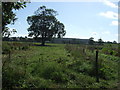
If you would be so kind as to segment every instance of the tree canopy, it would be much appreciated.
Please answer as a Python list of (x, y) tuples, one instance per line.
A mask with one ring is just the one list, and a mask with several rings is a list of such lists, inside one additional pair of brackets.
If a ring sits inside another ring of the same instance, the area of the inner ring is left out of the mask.
[[(9, 25), (7, 24), (14, 24), (17, 19), (16, 16), (15, 12), (12, 10), (18, 10), (22, 8), (26, 7), (26, 2), (2, 2), (2, 35), (5, 36), (8, 32), (10, 35), (9, 28), (5, 26)], [(13, 29), (13, 31), (14, 31), (14, 30)], [(8, 34), (8, 36), (9, 36), (9, 35)]]
[(98, 43), (101, 45), (105, 42), (100, 38), (99, 40), (98, 38)]
[(95, 43), (95, 42), (93, 37), (90, 37), (89, 40), (89, 44), (92, 45)]
[(27, 21), (30, 26), (28, 29), (29, 35), (29, 36), (33, 36), (37, 38), (40, 37), (42, 42), (42, 45), (45, 45), (45, 41), (48, 40), (49, 40), (54, 37), (58, 37), (59, 38), (63, 37), (66, 33), (67, 32), (63, 29), (65, 28), (64, 24), (57, 20), (56, 15), (57, 15), (57, 11), (56, 11), (52, 9), (47, 9), (46, 6), (42, 6), (38, 8), (35, 12), (33, 16), (28, 16)]

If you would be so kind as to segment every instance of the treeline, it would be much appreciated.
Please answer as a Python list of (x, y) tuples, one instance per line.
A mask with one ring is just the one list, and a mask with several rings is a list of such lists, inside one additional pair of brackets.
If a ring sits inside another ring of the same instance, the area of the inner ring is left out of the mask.
[[(23, 37), (22, 36), (20, 37), (3, 37), (2, 40), (5, 41), (15, 41), (26, 42), (24, 41), (31, 42), (40, 42), (43, 40), (39, 37), (40, 38), (28, 38), (27, 36)], [(110, 44), (117, 44), (117, 42), (116, 41), (110, 42), (112, 41), (103, 41), (100, 37), (100, 39), (97, 40), (99, 41), (94, 41), (94, 38), (90, 37), (92, 38), (89, 38), (88, 43), (90, 45), (97, 45)], [(52, 39), (48, 38), (46, 41), (46, 42), (50, 42), (53, 43)], [(67, 44), (71, 44), (73, 43), (67, 42)], [(77, 43), (77, 42), (76, 40), (74, 44)], [(65, 44), (64, 41), (63, 43)], [(80, 42), (78, 42), (78, 43), (79, 43)]]
[(4, 37), (3, 36), (2, 41), (14, 41), (27, 42), (41, 42), (41, 38), (37, 39), (39, 38), (29, 38), (25, 36), (26, 37)]
[(94, 41), (94, 38), (92, 36), (90, 39), (89, 37), (89, 42), (87, 42), (91, 45), (96, 45), (97, 43), (97, 45), (110, 44), (117, 44), (117, 42), (116, 41), (110, 42), (112, 41), (103, 41), (100, 37), (100, 39), (97, 40), (99, 41)]

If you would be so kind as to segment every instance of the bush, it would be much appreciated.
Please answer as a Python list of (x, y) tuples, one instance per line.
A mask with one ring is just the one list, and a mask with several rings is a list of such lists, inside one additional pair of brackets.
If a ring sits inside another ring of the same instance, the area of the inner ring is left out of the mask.
[(118, 67), (116, 62), (115, 64), (115, 62), (111, 60), (106, 60), (109, 58), (105, 58), (101, 57), (103, 58), (100, 57), (100, 62), (102, 63), (99, 63), (99, 77), (106, 80), (115, 80), (117, 77), (117, 71)]

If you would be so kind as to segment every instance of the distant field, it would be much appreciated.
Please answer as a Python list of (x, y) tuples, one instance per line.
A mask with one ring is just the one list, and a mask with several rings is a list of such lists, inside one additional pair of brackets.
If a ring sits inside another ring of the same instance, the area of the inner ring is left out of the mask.
[[(113, 51), (107, 51), (108, 46), (104, 45), (105, 46), (99, 46), (99, 58), (98, 56), (99, 64), (99, 82), (100, 83), (96, 82), (95, 65), (95, 54), (96, 46), (85, 45), (59, 44), (47, 44), (47, 46), (42, 46), (41, 47), (39, 43), (28, 43), (7, 42), (3, 42), (3, 87), (4, 89), (13, 88), (117, 88), (118, 78), (118, 66), (119, 58), (117, 55), (117, 48), (113, 46), (110, 46), (110, 48), (108, 49)], [(114, 49), (110, 49), (112, 47)]]

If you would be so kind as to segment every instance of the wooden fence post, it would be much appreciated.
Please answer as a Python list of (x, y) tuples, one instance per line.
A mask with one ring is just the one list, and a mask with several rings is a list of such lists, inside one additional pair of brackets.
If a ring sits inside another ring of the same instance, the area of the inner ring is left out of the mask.
[(98, 67), (98, 50), (96, 50), (96, 61), (95, 62), (96, 66), (95, 64), (96, 68), (96, 82), (99, 82), (99, 78)]

